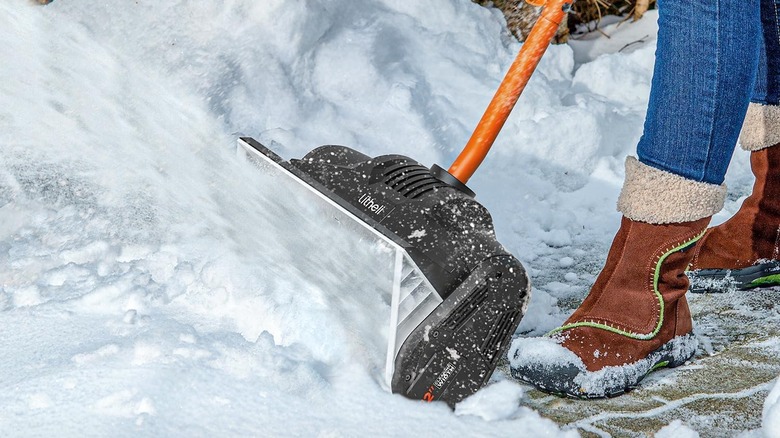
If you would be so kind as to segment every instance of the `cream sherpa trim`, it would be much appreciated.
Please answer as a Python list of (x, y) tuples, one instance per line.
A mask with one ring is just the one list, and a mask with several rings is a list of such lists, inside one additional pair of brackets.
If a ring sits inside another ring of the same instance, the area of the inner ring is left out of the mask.
[(628, 157), (625, 164), (626, 172), (625, 182), (618, 200), (618, 210), (630, 219), (653, 224), (689, 222), (713, 215), (722, 209), (726, 195), (726, 186), (694, 181), (641, 163), (635, 157)]
[(756, 151), (780, 143), (780, 106), (766, 105), (750, 103), (745, 120), (741, 131), (740, 142), (743, 149), (749, 151)]

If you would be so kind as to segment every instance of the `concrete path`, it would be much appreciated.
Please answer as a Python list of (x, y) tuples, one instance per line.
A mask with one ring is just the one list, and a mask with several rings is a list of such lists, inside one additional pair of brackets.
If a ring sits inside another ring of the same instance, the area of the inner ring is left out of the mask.
[(660, 370), (647, 377), (639, 388), (625, 395), (613, 399), (592, 401), (569, 400), (547, 395), (529, 387), (527, 404), (532, 408), (561, 425), (577, 428), (583, 436), (652, 436), (661, 428), (678, 419), (704, 437), (731, 437), (760, 428), (763, 403), (776, 378), (780, 373), (780, 289), (765, 289), (756, 291), (703, 295), (688, 295), (700, 344), (696, 357), (686, 365), (673, 370)]

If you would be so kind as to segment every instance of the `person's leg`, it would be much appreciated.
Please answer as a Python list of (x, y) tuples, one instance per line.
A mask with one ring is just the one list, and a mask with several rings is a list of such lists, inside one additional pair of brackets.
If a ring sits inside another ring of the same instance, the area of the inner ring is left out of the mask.
[(726, 191), (722, 183), (747, 107), (758, 62), (759, 0), (659, 0), (659, 34), (654, 77), (644, 135), (638, 147), (639, 160), (629, 157), (626, 163), (626, 178), (617, 206), (625, 217), (610, 249), (605, 266), (584, 302), (564, 324), (545, 338), (515, 340), (509, 352), (512, 375), (547, 391), (588, 398), (617, 395), (633, 387), (649, 372), (659, 366), (678, 366), (694, 355), (697, 343), (692, 334), (692, 323), (685, 296), (688, 286), (684, 271), (692, 259), (691, 246), (702, 236), (711, 216), (722, 208)]
[[(776, 117), (776, 109), (762, 110), (761, 106), (780, 106), (780, 0), (761, 0), (761, 15), (762, 31), (761, 40), (762, 48), (757, 78), (755, 84), (754, 92), (752, 97), (754, 117), (759, 118), (750, 122), (761, 124), (771, 121), (769, 117)], [(747, 141), (772, 141), (774, 145), (780, 140), (776, 131), (770, 133), (767, 125), (762, 126), (747, 126)], [(762, 115), (769, 118), (761, 118)], [(775, 113), (773, 114), (762, 114), (763, 113)], [(761, 134), (771, 137), (767, 138)], [(774, 122), (779, 121), (775, 118)]]
[(752, 193), (743, 203), (739, 211), (728, 221), (709, 230), (698, 246), (692, 265), (691, 290), (695, 292), (721, 291), (780, 285), (780, 17), (780, 0), (761, 0), (761, 11), (762, 25), (760, 60), (752, 99), (742, 130), (740, 141), (742, 148), (751, 152), (751, 166), (756, 179)]
[(654, 77), (644, 132), (637, 148), (639, 162), (697, 181), (721, 185), (737, 141), (749, 101), (758, 64), (759, 0), (749, 0), (744, 5), (732, 1), (692, 0), (688, 1), (660, 0), (659, 5), (659, 34)]

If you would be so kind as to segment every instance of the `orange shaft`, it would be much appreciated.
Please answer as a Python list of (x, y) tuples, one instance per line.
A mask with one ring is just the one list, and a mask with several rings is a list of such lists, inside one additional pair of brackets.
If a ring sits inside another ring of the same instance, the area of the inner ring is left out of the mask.
[(465, 184), (470, 178), (485, 158), (543, 55), (556, 33), (568, 9), (573, 0), (548, 0), (539, 18), (528, 36), (515, 60), (503, 80), (467, 144), (449, 169), (449, 173)]

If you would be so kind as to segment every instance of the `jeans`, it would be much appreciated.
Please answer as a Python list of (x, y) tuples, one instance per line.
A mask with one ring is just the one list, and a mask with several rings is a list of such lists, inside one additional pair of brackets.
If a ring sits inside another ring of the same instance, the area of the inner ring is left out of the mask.
[(693, 180), (715, 184), (722, 184), (737, 141), (749, 102), (770, 105), (780, 105), (780, 0), (658, 0), (659, 30), (654, 73), (644, 132), (636, 151), (640, 162)]

